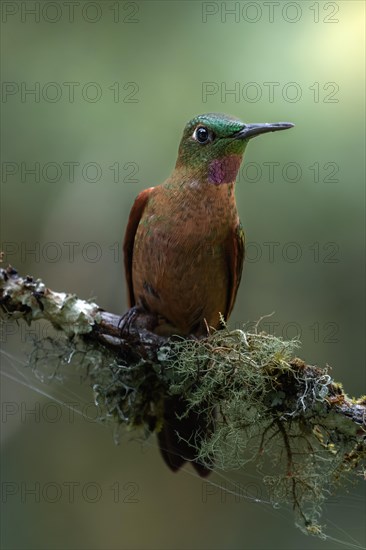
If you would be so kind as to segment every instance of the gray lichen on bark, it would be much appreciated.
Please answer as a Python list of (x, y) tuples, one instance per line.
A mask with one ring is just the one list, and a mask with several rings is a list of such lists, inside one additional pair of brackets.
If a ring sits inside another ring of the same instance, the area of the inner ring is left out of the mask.
[(216, 466), (222, 469), (239, 469), (249, 462), (255, 462), (274, 504), (285, 503), (293, 506), (297, 525), (307, 533), (323, 536), (320, 515), (325, 500), (344, 480), (365, 477), (366, 398), (350, 399), (341, 386), (332, 379), (329, 368), (324, 369), (307, 364), (295, 355), (300, 343), (295, 340), (287, 341), (259, 331), (229, 330), (214, 331), (204, 339), (164, 338), (142, 329), (121, 324), (122, 317), (104, 311), (96, 304), (79, 299), (75, 295), (50, 291), (41, 280), (20, 276), (11, 266), (0, 270), (0, 304), (4, 317), (12, 319), (21, 319), (30, 324), (44, 318), (65, 336), (61, 339), (36, 342), (31, 364), (36, 371), (39, 358), (56, 357), (56, 368), (61, 370), (63, 364), (72, 360), (82, 364), (86, 382), (92, 386), (96, 401), (101, 408), (104, 418), (129, 429), (142, 428), (148, 433), (158, 431), (162, 424), (163, 401), (167, 395), (183, 395), (189, 407), (202, 408), (215, 415), (215, 431), (196, 449), (198, 458), (209, 465), (214, 455)]

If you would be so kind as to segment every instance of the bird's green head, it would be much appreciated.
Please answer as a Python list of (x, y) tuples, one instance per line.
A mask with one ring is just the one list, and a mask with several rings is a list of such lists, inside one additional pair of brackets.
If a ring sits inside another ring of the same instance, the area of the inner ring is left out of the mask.
[(251, 138), (263, 133), (281, 130), (293, 127), (293, 123), (275, 123), (246, 124), (238, 119), (225, 114), (207, 113), (196, 117), (187, 123), (180, 143), (176, 169), (187, 169), (213, 184), (230, 183), (235, 181), (246, 145)]

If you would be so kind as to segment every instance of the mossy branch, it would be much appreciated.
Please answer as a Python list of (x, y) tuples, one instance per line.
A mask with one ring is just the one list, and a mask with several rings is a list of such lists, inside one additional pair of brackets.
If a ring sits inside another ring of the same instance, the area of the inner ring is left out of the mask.
[(167, 395), (183, 395), (189, 406), (215, 416), (215, 430), (197, 450), (197, 458), (209, 465), (214, 455), (217, 467), (224, 469), (238, 469), (250, 461), (256, 463), (274, 503), (290, 503), (294, 509), (297, 523), (305, 532), (323, 536), (319, 518), (323, 502), (342, 480), (358, 475), (365, 477), (366, 396), (354, 400), (347, 396), (341, 385), (332, 380), (329, 370), (306, 364), (294, 354), (300, 343), (296, 340), (286, 341), (259, 331), (229, 330), (214, 331), (204, 339), (165, 338), (124, 322), (125, 318), (103, 311), (97, 304), (81, 300), (74, 295), (50, 291), (41, 280), (20, 276), (11, 266), (0, 270), (0, 304), (6, 318), (22, 319), (29, 323), (41, 319), (48, 321), (66, 337), (52, 341), (51, 348), (43, 342), (37, 342), (30, 362), (35, 370), (41, 357), (58, 357), (59, 365), (75, 356), (81, 357), (89, 383), (93, 386), (96, 400), (103, 408), (105, 417), (130, 428), (143, 427), (149, 432), (159, 430), (162, 420), (162, 402)]

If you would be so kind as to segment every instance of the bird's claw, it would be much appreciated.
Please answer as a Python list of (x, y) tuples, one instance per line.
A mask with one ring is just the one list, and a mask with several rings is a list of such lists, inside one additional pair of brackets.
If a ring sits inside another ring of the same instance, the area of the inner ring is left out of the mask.
[(134, 306), (128, 310), (121, 318), (118, 325), (122, 335), (124, 333), (130, 334), (131, 330), (136, 321), (136, 320), (141, 312), (140, 308), (138, 306)]
[(158, 323), (158, 319), (157, 315), (149, 312), (144, 309), (139, 305), (135, 305), (128, 310), (120, 319), (119, 326), (121, 333), (130, 334), (133, 330), (137, 331), (146, 330), (153, 333)]

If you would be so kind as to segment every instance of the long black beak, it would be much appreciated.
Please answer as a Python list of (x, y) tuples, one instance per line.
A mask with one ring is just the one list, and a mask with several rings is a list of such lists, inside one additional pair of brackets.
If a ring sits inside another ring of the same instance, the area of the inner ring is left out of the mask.
[(249, 139), (263, 133), (271, 132), (293, 128), (294, 124), (287, 122), (280, 122), (278, 123), (260, 123), (246, 124), (242, 129), (235, 133), (232, 137), (239, 139)]

